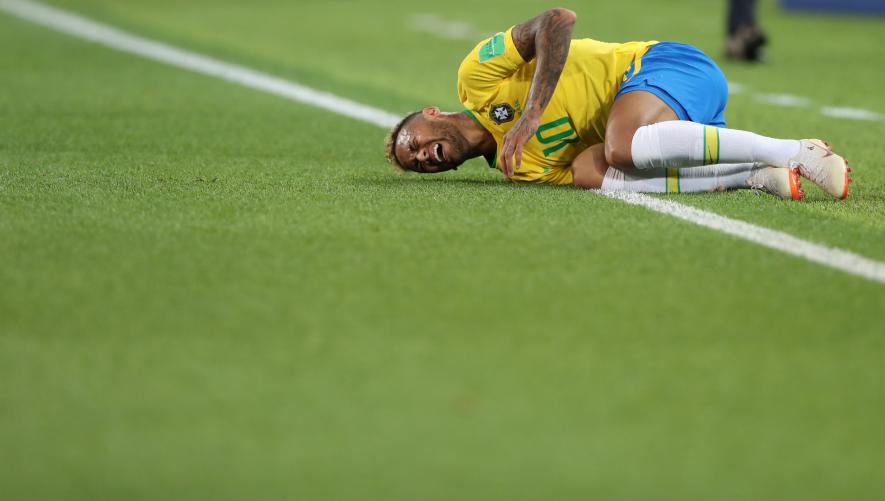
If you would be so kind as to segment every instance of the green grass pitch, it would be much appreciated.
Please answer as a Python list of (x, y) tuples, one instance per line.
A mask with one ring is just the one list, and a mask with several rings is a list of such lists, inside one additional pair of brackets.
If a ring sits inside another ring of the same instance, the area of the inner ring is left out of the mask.
[[(643, 209), (574, 189), (510, 185), (479, 161), (435, 178), (397, 174), (383, 161), (382, 129), (68, 37), (0, 12), (0, 499), (24, 499), (575, 500), (872, 500), (885, 491), (885, 390), (885, 286)], [(430, 103), (456, 109), (455, 69), (474, 41), (441, 38), (409, 28), (412, 15), (430, 12), (493, 33), (550, 7), (533, 2), (419, 2), (56, 0), (54, 4), (136, 33), (267, 72), (400, 114)], [(818, 112), (823, 105), (885, 111), (885, 19), (787, 14), (763, 1), (761, 20), (773, 39), (768, 63), (754, 67), (721, 62), (728, 77), (747, 89), (731, 98), (728, 125), (780, 137), (825, 137), (856, 167), (853, 194), (836, 204), (810, 185), (808, 203), (783, 202), (749, 192), (672, 196), (673, 200), (885, 261), (885, 122), (829, 118)], [(624, 0), (567, 5), (579, 13), (576, 35), (614, 41), (637, 39), (681, 40), (719, 54), (725, 2)], [(787, 93), (811, 99), (808, 107), (772, 106), (758, 96)]]

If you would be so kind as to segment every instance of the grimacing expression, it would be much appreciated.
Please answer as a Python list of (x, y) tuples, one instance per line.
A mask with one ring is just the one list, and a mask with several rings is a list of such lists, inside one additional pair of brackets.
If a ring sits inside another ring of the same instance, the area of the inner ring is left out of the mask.
[(413, 117), (403, 126), (395, 140), (394, 153), (401, 166), (408, 170), (424, 173), (436, 173), (458, 168), (467, 158), (467, 142), (453, 123), (438, 115), (429, 116), (426, 112)]

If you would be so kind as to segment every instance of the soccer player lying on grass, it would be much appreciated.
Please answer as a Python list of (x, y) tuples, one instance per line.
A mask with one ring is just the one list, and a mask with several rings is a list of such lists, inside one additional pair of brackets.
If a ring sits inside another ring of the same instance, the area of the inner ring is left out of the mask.
[(834, 153), (826, 143), (815, 139), (787, 140), (768, 138), (749, 132), (725, 128), (724, 113), (728, 95), (727, 81), (719, 68), (708, 56), (692, 46), (670, 42), (605, 43), (589, 39), (571, 40), (576, 14), (558, 7), (479, 43), (462, 62), (458, 74), (458, 92), (465, 111), (448, 114), (433, 106), (406, 116), (391, 132), (386, 143), (388, 160), (403, 170), (432, 173), (454, 169), (468, 159), (481, 156), (513, 181), (548, 183), (616, 191), (651, 192), (692, 192), (744, 188), (758, 189), (786, 199), (803, 199), (799, 176), (808, 178), (838, 200), (847, 197), (850, 170), (844, 159)]

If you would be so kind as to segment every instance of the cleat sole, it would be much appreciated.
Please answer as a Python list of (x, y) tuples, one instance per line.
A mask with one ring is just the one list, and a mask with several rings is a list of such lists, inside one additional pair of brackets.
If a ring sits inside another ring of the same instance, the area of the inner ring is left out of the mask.
[(798, 169), (791, 169), (789, 173), (790, 197), (792, 200), (797, 201), (804, 199), (806, 193), (802, 190), (800, 177)]
[[(833, 152), (829, 142), (817, 139), (802, 140), (802, 144), (806, 149), (800, 150), (800, 154), (794, 163), (799, 170), (799, 175), (813, 182), (836, 200), (841, 200), (847, 198), (851, 181), (849, 174), (852, 170), (847, 159)], [(814, 152), (815, 147), (823, 150), (819, 158)], [(838, 165), (838, 160), (842, 160), (842, 166)]]

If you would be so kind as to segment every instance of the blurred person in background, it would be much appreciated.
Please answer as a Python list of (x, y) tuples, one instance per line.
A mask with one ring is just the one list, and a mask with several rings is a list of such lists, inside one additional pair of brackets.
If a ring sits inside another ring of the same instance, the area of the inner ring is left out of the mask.
[(728, 37), (726, 42), (725, 53), (728, 58), (734, 60), (757, 62), (764, 59), (764, 47), (767, 43), (767, 37), (757, 24), (756, 19), (756, 0), (729, 0), (727, 27)]

